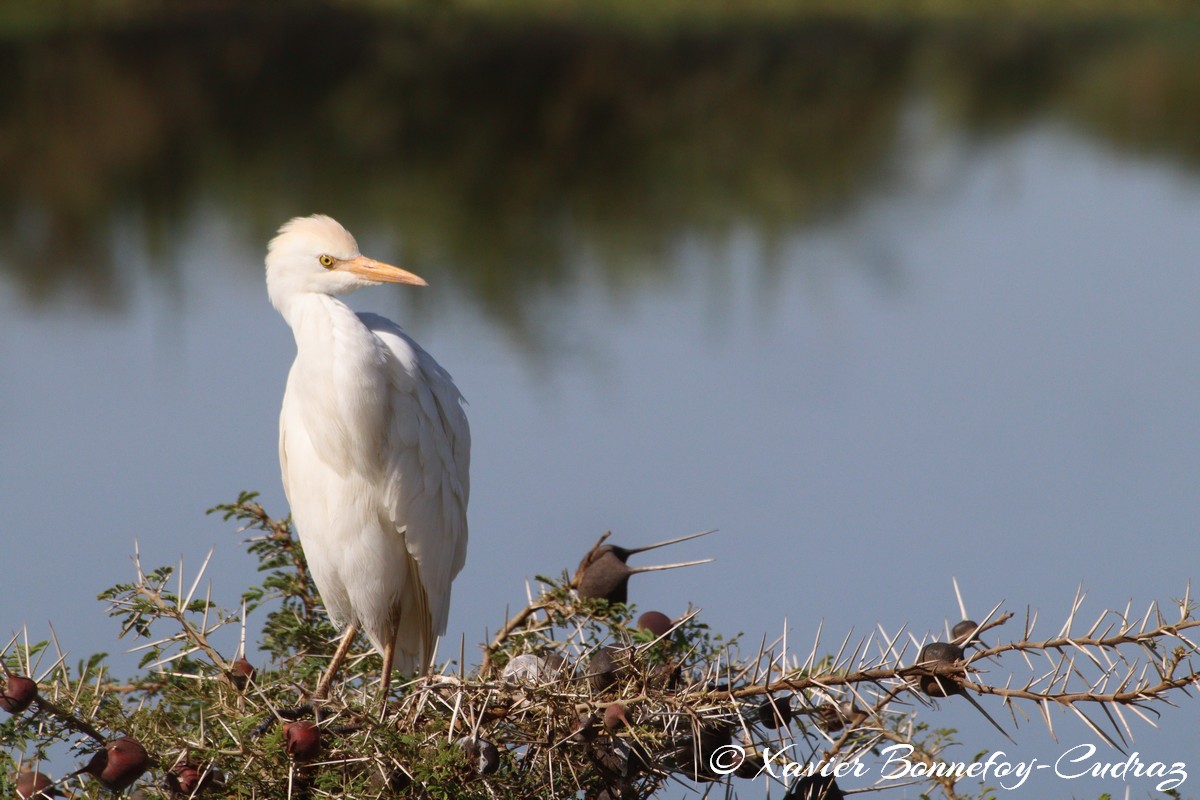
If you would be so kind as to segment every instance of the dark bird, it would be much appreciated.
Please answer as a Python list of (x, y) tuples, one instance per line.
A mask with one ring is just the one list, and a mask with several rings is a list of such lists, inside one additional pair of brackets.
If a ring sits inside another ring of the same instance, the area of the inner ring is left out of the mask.
[(627, 603), (627, 585), (629, 577), (634, 574), (696, 565), (711, 562), (712, 558), (680, 563), (640, 567), (629, 567), (626, 562), (631, 555), (700, 537), (715, 532), (710, 530), (636, 548), (624, 548), (619, 546), (604, 544), (611, 532), (603, 535), (581, 561), (571, 584), (581, 597), (589, 599), (605, 599), (611, 602)]
[[(962, 696), (977, 709), (998, 731), (1015, 744), (1014, 740), (1007, 733), (976, 700), (967, 694), (959, 679), (967, 676), (964, 668), (960, 673), (955, 673), (954, 677), (931, 674), (918, 676), (918, 683), (921, 690), (930, 697), (939, 697)], [(957, 645), (941, 642), (931, 642), (922, 647), (918, 655), (916, 665), (930, 667), (944, 664), (953, 664), (963, 661), (965, 657), (963, 649)]]
[[(962, 648), (952, 644), (941, 642), (932, 642), (923, 646), (918, 655), (917, 664), (930, 666), (944, 664), (951, 664), (963, 660), (964, 652)], [(918, 680), (921, 690), (926, 694), (932, 697), (946, 697), (952, 695), (963, 694), (963, 689), (956, 679), (947, 676), (933, 675), (922, 675)]]
[(840, 703), (825, 703), (815, 706), (810, 712), (817, 727), (827, 733), (835, 733), (842, 730), (846, 725), (856, 726), (866, 719), (867, 714), (856, 706), (851, 699)]
[(845, 726), (845, 722), (837, 706), (831, 703), (826, 703), (816, 706), (811, 713), (817, 727), (823, 731), (831, 734), (841, 731)]
[(757, 709), (757, 716), (762, 725), (770, 729), (775, 729), (779, 727), (787, 728), (793, 716), (793, 712), (790, 705), (790, 695), (780, 698), (771, 697), (761, 703)]
[(719, 780), (720, 776), (714, 772), (712, 762), (714, 754), (732, 743), (733, 725), (719, 720), (704, 722), (695, 734), (687, 736), (680, 740), (673, 753), (667, 754), (666, 763), (675, 771), (697, 781), (705, 782)]
[(764, 759), (755, 751), (746, 754), (734, 772), (735, 776), (742, 779), (754, 779), (758, 777), (766, 767)]
[(118, 793), (132, 785), (148, 768), (150, 759), (143, 745), (132, 737), (122, 737), (107, 742), (104, 748), (95, 753), (87, 765), (74, 772), (71, 776), (83, 773), (91, 774), (106, 789)]
[(647, 685), (653, 688), (665, 691), (674, 691), (679, 688), (682, 681), (682, 664), (677, 660), (673, 659), (661, 664), (654, 665), (647, 676)]
[(65, 797), (65, 794), (56, 788), (53, 781), (47, 776), (35, 770), (31, 770), (27, 767), (23, 767), (14, 778), (16, 796), (22, 800), (30, 800), (37, 798)]
[(590, 743), (588, 758), (612, 787), (614, 779), (630, 779), (638, 774), (655, 768), (656, 761), (637, 741), (627, 741), (621, 738), (605, 736), (594, 740)]
[(620, 673), (624, 671), (625, 665), (620, 662), (627, 661), (627, 657), (621, 649), (611, 645), (607, 645), (597, 649), (588, 660), (586, 676), (592, 689), (597, 692), (601, 692), (615, 684)]
[(951, 637), (953, 642), (960, 645), (964, 648), (973, 644), (981, 643), (978, 634), (980, 626), (975, 620), (965, 619), (954, 625), (951, 631)]

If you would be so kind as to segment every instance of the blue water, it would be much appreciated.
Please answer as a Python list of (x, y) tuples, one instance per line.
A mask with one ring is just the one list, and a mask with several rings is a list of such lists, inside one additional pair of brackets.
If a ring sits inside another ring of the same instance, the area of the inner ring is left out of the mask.
[[(502, 607), (523, 605), (526, 579), (572, 567), (602, 531), (621, 544), (639, 544), (716, 526), (720, 534), (677, 547), (665, 559), (717, 558), (710, 566), (633, 578), (631, 601), (675, 615), (694, 603), (715, 629), (774, 639), (787, 623), (790, 646), (806, 653), (821, 623), (824, 648), (835, 651), (847, 632), (938, 630), (959, 618), (951, 577), (958, 577), (971, 615), (981, 616), (998, 601), (1022, 618), (1027, 607), (1041, 609), (1039, 633), (1056, 634), (1082, 584), (1088, 625), (1103, 609), (1179, 598), (1195, 572), (1200, 501), (1200, 337), (1196, 311), (1200, 293), (1200, 180), (1172, 165), (1122, 155), (1052, 124), (1039, 123), (983, 145), (950, 133), (900, 138), (890, 178), (845, 214), (768, 241), (753, 219), (726, 234), (680, 234), (652, 279), (613, 283), (596, 272), (585, 241), (571, 258), (569, 283), (532, 302), (537, 344), (530, 348), (481, 313), (450, 276), (407, 263), (431, 282), (429, 289), (379, 288), (358, 293), (353, 303), (394, 317), (452, 372), (468, 400), (474, 439), (470, 557), (455, 586), (446, 657), (465, 639), (468, 653), (503, 621)], [(139, 220), (123, 219), (115, 232), (126, 304), (105, 310), (69, 294), (34, 304), (12, 284), (0, 283), (0, 517), (5, 535), (0, 634), (28, 625), (30, 638), (46, 638), (50, 622), (72, 657), (121, 647), (94, 594), (131, 577), (134, 540), (147, 566), (184, 561), (189, 576), (213, 547), (213, 596), (235, 606), (240, 588), (258, 579), (231, 526), (202, 512), (244, 489), (259, 489), (270, 512), (286, 513), (276, 457), (277, 413), (293, 345), (287, 328), (266, 301), (261, 262), (266, 242), (235, 223), (238, 208), (202, 205), (186, 215), (168, 279), (141, 246)], [(945, 702), (940, 720), (963, 728), (959, 759), (991, 746), (1027, 759), (1095, 739), (1076, 719), (1057, 716), (1058, 745), (1049, 741), (1040, 722), (1023, 720), (1016, 750), (975, 716)], [(1139, 749), (1162, 761), (1195, 758), (1194, 739), (1156, 734), (1135, 719)], [(1125, 791), (1122, 783), (1078, 780), (1067, 789), (1082, 796)], [(388, 233), (342, 218), (363, 242), (388, 242)], [(1163, 722), (1168, 733), (1195, 727), (1188, 706)], [(1011, 718), (994, 702), (988, 708), (1011, 728)]]

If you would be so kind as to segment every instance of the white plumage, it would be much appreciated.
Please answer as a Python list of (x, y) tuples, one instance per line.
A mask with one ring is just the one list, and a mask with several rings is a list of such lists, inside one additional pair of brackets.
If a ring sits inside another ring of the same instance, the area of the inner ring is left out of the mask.
[[(470, 436), (460, 394), (446, 371), (395, 324), (375, 314), (357, 314), (335, 297), (380, 282), (424, 284), (416, 275), (361, 256), (354, 238), (336, 220), (320, 215), (288, 221), (269, 245), (266, 266), (268, 294), (293, 331), (298, 351), (288, 377), (280, 419), (280, 458), (283, 481), (298, 533), (321, 598), (335, 623), (348, 625), (346, 643), (360, 627), (384, 657), (385, 671), (394, 648), (395, 667), (408, 674), (429, 668), (437, 637), (445, 631), (453, 579), (465, 564)], [(326, 689), (336, 663), (321, 685)]]

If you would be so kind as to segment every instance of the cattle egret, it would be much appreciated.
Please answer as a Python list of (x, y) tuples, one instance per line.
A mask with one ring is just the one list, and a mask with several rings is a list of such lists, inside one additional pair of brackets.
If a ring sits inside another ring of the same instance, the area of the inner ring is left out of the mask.
[(289, 374), (281, 410), (279, 454), (284, 487), (313, 579), (332, 620), (346, 630), (315, 695), (323, 698), (358, 629), (363, 631), (383, 658), (383, 698), (387, 693), (393, 666), (408, 675), (429, 670), (438, 636), (445, 633), (453, 579), (463, 567), (466, 552), (470, 434), (460, 395), (449, 374), (396, 324), (378, 315), (354, 312), (336, 296), (383, 283), (427, 285), (419, 276), (361, 255), (354, 237), (330, 216), (316, 215), (287, 221), (267, 247), (266, 280), (270, 301), (293, 330), (297, 352)]

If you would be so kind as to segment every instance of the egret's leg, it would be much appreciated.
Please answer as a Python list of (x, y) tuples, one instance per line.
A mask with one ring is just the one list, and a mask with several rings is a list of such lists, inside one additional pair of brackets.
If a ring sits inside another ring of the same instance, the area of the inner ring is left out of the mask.
[(383, 668), (381, 678), (381, 719), (385, 718), (387, 712), (389, 691), (395, 652), (395, 642), (396, 636), (394, 630), (392, 635), (385, 643), (383, 655)]
[(357, 633), (359, 626), (355, 623), (349, 623), (328, 667), (317, 688), (314, 699), (321, 700), (325, 698), (340, 666), (344, 660)]

